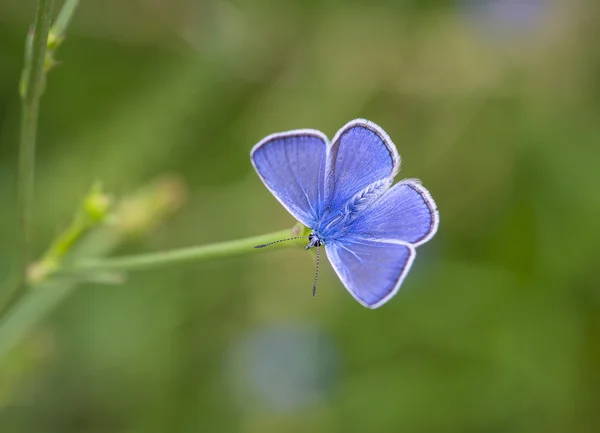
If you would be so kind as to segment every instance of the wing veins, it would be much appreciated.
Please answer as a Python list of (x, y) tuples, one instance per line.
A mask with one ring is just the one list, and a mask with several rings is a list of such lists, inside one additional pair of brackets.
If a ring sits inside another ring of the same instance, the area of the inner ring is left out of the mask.
[[(292, 176), (294, 180), (300, 189), (303, 193), (306, 199), (306, 202), (311, 211), (313, 220), (316, 220), (317, 216), (313, 208), (310, 200), (303, 186), (301, 185), (296, 176)], [(286, 162), (287, 162), (288, 170), (293, 173), (292, 167), (289, 156), (289, 151), (288, 146), (284, 146), (284, 150)], [(297, 144), (296, 146), (296, 151), (298, 151)], [(298, 162), (298, 159), (295, 160)]]

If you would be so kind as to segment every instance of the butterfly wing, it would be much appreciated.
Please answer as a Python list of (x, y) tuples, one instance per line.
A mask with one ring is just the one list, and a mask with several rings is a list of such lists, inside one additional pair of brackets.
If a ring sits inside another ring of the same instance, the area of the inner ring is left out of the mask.
[(360, 213), (348, 230), (350, 235), (361, 239), (368, 239), (380, 241), (401, 242), (409, 243), (416, 247), (430, 240), (437, 231), (439, 223), (439, 216), (435, 202), (426, 188), (421, 185), (419, 181), (412, 179), (407, 179), (398, 183), (391, 188), (369, 207)]
[(377, 181), (394, 178), (400, 167), (400, 158), (395, 146), (389, 137), (379, 126), (365, 119), (355, 119), (344, 126), (337, 132), (332, 142), (327, 155), (327, 161), (325, 187), (329, 211), (334, 213), (345, 205), (347, 201), (357, 193)]
[(269, 135), (256, 145), (251, 152), (251, 160), (254, 167), (264, 184), (288, 211), (299, 221), (309, 227), (314, 227), (315, 222), (321, 217), (324, 198), (324, 178), (327, 148), (327, 139), (325, 135), (315, 130), (304, 129)]
[(404, 180), (392, 187), (371, 205), (360, 213), (350, 226), (346, 229), (344, 236), (326, 245), (327, 256), (342, 282), (355, 299), (368, 308), (376, 308), (384, 304), (396, 294), (409, 270), (416, 255), (415, 248), (431, 239), (437, 230), (439, 223), (439, 217), (436, 205), (428, 191), (417, 180)]
[(414, 247), (410, 244), (381, 242), (350, 238), (340, 242), (336, 242), (326, 245), (326, 252), (329, 260), (338, 276), (351, 295), (363, 306), (374, 309), (382, 305), (394, 296), (401, 285), (411, 266), (416, 255)]

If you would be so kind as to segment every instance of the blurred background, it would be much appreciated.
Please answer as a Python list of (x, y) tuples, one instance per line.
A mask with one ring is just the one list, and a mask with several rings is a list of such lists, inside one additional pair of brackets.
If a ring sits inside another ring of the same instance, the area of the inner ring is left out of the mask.
[[(100, 180), (116, 200), (156, 192), (168, 209), (159, 223), (148, 225), (148, 201), (131, 199), (123, 214), (136, 233), (115, 245), (112, 254), (132, 254), (246, 237), (290, 228), (295, 222), (259, 181), (248, 160), (251, 147), (267, 134), (298, 128), (318, 128), (331, 137), (348, 120), (361, 116), (380, 124), (396, 143), (404, 162), (400, 177), (419, 177), (438, 203), (442, 222), (436, 238), (418, 250), (419, 258), (396, 298), (375, 312), (361, 307), (345, 290), (328, 264), (322, 266), (317, 298), (311, 297), (314, 258), (300, 249), (277, 250), (239, 258), (129, 273), (123, 284), (81, 284), (0, 363), (0, 432), (225, 432), (256, 433), (279, 432), (597, 432), (600, 428), (600, 298), (598, 276), (600, 245), (600, 4), (592, 0), (412, 0), (382, 1), (106, 0), (82, 2), (57, 56), (61, 64), (50, 72), (41, 110), (36, 180), (35, 249), (37, 256), (66, 227), (93, 181)], [(26, 34), (35, 12), (35, 1), (2, 0), (0, 12), (0, 281), (8, 279), (16, 263), (16, 171), (20, 103), (17, 91)]]

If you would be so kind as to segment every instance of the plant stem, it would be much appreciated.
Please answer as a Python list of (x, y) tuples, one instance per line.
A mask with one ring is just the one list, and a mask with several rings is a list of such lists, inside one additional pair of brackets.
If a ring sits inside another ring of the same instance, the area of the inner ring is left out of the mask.
[(37, 262), (33, 263), (29, 266), (28, 277), (28, 283), (32, 286), (36, 286), (45, 281), (54, 272), (59, 269), (65, 258), (82, 238), (94, 228), (103, 223), (108, 214), (110, 207), (110, 200), (108, 196), (102, 192), (100, 184), (96, 183), (92, 187), (84, 199), (80, 207), (75, 214), (71, 223), (53, 242), (48, 249)]
[(77, 283), (70, 281), (56, 282), (38, 286), (36, 290), (32, 290), (26, 293), (7, 313), (0, 321), (0, 361), (22, 340), (37, 323), (57, 306), (75, 287)]
[(31, 259), (33, 203), (34, 193), (34, 173), (36, 140), (40, 100), (44, 85), (44, 69), (48, 35), (50, 26), (54, 0), (38, 0), (31, 49), (25, 59), (22, 95), (22, 112), (19, 154), (19, 173), (18, 184), (20, 231), (19, 229), (20, 267), (20, 281), (19, 288), (15, 294), (16, 297), (25, 290), (27, 283), (27, 268)]
[(68, 27), (76, 9), (79, 3), (79, 0), (66, 0), (50, 30), (51, 36), (50, 34), (49, 46), (56, 42), (58, 46), (62, 41), (64, 37), (67, 27)]
[[(239, 240), (142, 255), (110, 259), (91, 259), (74, 263), (72, 267), (63, 269), (63, 272), (80, 273), (85, 277), (97, 271), (157, 268), (163, 265), (193, 261), (203, 261), (236, 256), (264, 250), (254, 248), (255, 246), (305, 234), (305, 229), (299, 224), (291, 229)], [(74, 290), (80, 281), (75, 278), (70, 279), (53, 274), (49, 279), (43, 281), (27, 293), (4, 317), (0, 318), (0, 362), (32, 328)], [(119, 236), (109, 230), (103, 233), (99, 233), (80, 246), (75, 256), (88, 256), (92, 254), (103, 256), (119, 244)], [(304, 245), (301, 241), (295, 242), (277, 242), (265, 250)]]
[[(286, 230), (249, 238), (205, 245), (131, 256), (103, 259), (91, 259), (75, 262), (72, 266), (64, 269), (68, 272), (85, 272), (101, 270), (136, 270), (153, 268), (179, 263), (205, 261), (241, 255), (259, 251), (254, 246), (298, 236), (294, 230)], [(272, 245), (269, 249), (283, 248), (293, 246), (298, 246), (298, 242), (279, 242)]]

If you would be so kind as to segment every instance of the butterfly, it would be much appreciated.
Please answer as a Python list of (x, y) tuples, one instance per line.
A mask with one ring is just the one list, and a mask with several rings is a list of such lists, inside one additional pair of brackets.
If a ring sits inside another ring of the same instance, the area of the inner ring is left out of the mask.
[(386, 303), (396, 294), (415, 260), (417, 247), (429, 241), (438, 230), (439, 216), (435, 202), (426, 188), (417, 179), (405, 179), (391, 186), (400, 168), (400, 157), (395, 146), (383, 129), (374, 123), (364, 119), (355, 119), (343, 126), (330, 142), (322, 132), (310, 129), (302, 129), (268, 135), (252, 148), (250, 156), (253, 166), (266, 187), (292, 216), (311, 230), (306, 249), (317, 247), (317, 271), (313, 288), (314, 294), (318, 272), (318, 248), (324, 246), (328, 259), (339, 278), (351, 295), (363, 306), (374, 309)]

